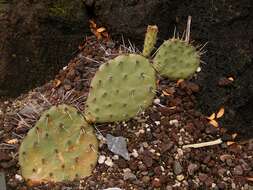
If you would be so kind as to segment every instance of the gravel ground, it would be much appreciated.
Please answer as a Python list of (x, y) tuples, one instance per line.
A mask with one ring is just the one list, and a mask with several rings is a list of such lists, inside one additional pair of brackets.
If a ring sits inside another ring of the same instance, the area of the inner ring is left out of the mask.
[[(130, 157), (129, 161), (109, 151), (104, 141), (100, 140), (99, 153), (99, 162), (90, 177), (72, 182), (53, 184), (45, 184), (35, 187), (28, 187), (20, 174), (18, 162), (18, 148), (23, 138), (39, 117), (41, 112), (50, 106), (64, 102), (75, 106), (79, 109), (83, 110), (89, 87), (90, 81), (99, 65), (107, 59), (116, 55), (118, 50), (113, 42), (97, 42), (94, 37), (88, 37), (80, 47), (80, 52), (74, 59), (70, 61), (69, 65), (61, 70), (54, 80), (14, 100), (0, 101), (0, 152), (0, 172), (4, 172), (8, 189), (23, 190), (34, 189), (38, 190), (47, 189), (71, 190), (79, 189), (94, 190), (112, 187), (117, 187), (128, 190), (133, 189), (140, 190), (159, 189), (163, 190), (206, 189), (220, 189), (253, 190), (253, 140), (239, 139), (240, 135), (231, 134), (221, 126), (215, 127), (209, 123), (207, 118), (195, 109), (195, 96), (199, 91), (199, 86), (189, 81), (175, 83), (161, 78), (158, 82), (158, 88), (153, 105), (138, 116), (126, 122), (96, 125), (98, 135), (100, 139), (107, 134), (115, 136), (122, 136), (126, 138)], [(183, 148), (183, 145), (212, 141), (222, 138), (223, 144), (199, 148)], [(130, 45), (128, 51), (134, 48)]]

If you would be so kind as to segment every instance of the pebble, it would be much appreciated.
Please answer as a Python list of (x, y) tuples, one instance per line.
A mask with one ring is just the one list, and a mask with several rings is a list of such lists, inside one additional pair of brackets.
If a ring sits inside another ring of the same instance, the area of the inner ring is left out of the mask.
[(143, 162), (147, 167), (151, 167), (153, 164), (153, 159), (149, 156), (145, 155), (143, 158)]
[(23, 177), (21, 175), (17, 174), (15, 174), (15, 179), (20, 182), (23, 182)]
[(100, 155), (98, 161), (99, 164), (103, 164), (105, 162), (106, 158), (104, 155)]
[(115, 155), (111, 158), (114, 160), (118, 160), (119, 158), (119, 156), (117, 155)]
[(142, 180), (143, 182), (148, 184), (150, 181), (150, 177), (148, 176), (143, 176)]
[(181, 165), (178, 161), (175, 161), (173, 165), (173, 170), (176, 175), (178, 175), (182, 173), (183, 169)]
[(160, 104), (160, 99), (156, 98), (155, 100), (154, 98), (154, 102), (153, 100), (154, 104)]
[(157, 126), (160, 125), (160, 121), (155, 121), (155, 123)]
[(237, 166), (233, 169), (233, 174), (238, 175), (243, 175), (243, 168), (239, 165)]
[(197, 171), (198, 167), (198, 166), (199, 165), (190, 163), (188, 166), (187, 170), (189, 174), (190, 175), (194, 175), (195, 171)]
[(137, 158), (139, 155), (136, 149), (133, 149), (133, 152), (130, 154), (135, 158)]
[(142, 144), (144, 148), (148, 148), (149, 146), (147, 142), (143, 142)]
[(132, 180), (130, 181), (135, 180), (137, 179), (136, 175), (133, 174), (129, 168), (127, 168), (123, 170), (123, 179), (126, 180)]
[(183, 181), (184, 179), (184, 175), (180, 174), (182, 175), (177, 175), (176, 178), (178, 181)]
[(175, 120), (170, 120), (169, 123), (171, 125), (173, 125), (177, 127), (179, 126), (179, 123), (177, 119), (173, 119)]
[(154, 178), (154, 180), (152, 182), (152, 186), (156, 188), (159, 188), (161, 185), (159, 178)]
[(109, 157), (108, 156), (105, 162), (106, 165), (110, 167), (114, 166), (113, 165), (113, 162), (111, 158)]

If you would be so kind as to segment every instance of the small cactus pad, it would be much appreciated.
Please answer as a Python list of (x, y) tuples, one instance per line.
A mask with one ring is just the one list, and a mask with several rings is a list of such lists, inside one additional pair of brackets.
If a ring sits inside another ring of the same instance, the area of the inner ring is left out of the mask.
[(157, 40), (158, 27), (155, 25), (150, 25), (147, 27), (147, 31), (145, 37), (143, 52), (143, 56), (148, 57), (150, 55), (154, 48)]
[(157, 71), (160, 75), (168, 78), (174, 80), (181, 79), (185, 79), (192, 75), (196, 71), (199, 66), (200, 62), (200, 58), (199, 53), (195, 48), (195, 47), (184, 41), (174, 38), (171, 39), (166, 41), (162, 44), (157, 53), (154, 59), (154, 66)]
[(93, 127), (89, 126), (81, 114), (73, 107), (65, 105), (61, 105), (55, 106), (44, 112), (34, 128), (32, 128), (24, 139), (19, 150), (19, 163), (21, 167), (21, 172), (24, 178), (29, 181), (30, 184), (35, 184), (43, 182), (51, 182), (68, 181), (77, 178), (82, 178), (90, 175), (97, 161), (97, 156), (98, 144), (96, 136), (93, 131)]
[(121, 121), (129, 119), (153, 103), (152, 102), (155, 95), (156, 82), (155, 71), (147, 59), (140, 55), (132, 54), (128, 55), (121, 55), (100, 66), (100, 67), (91, 82), (91, 87), (86, 104), (86, 110), (85, 115), (87, 120), (91, 122), (96, 122), (100, 123), (107, 122)]

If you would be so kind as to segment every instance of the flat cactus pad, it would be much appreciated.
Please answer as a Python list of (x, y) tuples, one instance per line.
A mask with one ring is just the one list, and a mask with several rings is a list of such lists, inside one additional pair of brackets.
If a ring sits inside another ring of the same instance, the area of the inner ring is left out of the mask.
[(200, 58), (199, 53), (196, 49), (195, 47), (188, 43), (179, 39), (173, 38), (171, 39), (166, 41), (162, 44), (157, 53), (154, 59), (154, 66), (157, 71), (160, 75), (168, 78), (174, 80), (181, 79), (185, 79), (189, 77), (193, 74), (194, 74), (197, 69), (199, 66), (200, 62)]
[(140, 55), (132, 54), (127, 55), (121, 55), (100, 66), (100, 67), (91, 82), (91, 89), (86, 104), (86, 108), (85, 115), (88, 121), (96, 122), (100, 123), (127, 120), (134, 116), (141, 111), (152, 104), (152, 101), (155, 95), (156, 84), (155, 71), (149, 61), (149, 60)]
[(19, 163), (21, 167), (21, 173), (24, 178), (32, 183), (38, 183), (51, 181), (52, 182), (57, 182), (67, 180), (72, 180), (76, 178), (82, 178), (90, 175), (97, 161), (97, 154), (98, 144), (96, 136), (93, 131), (93, 128), (87, 124), (81, 113), (71, 106), (63, 105), (55, 106), (44, 112), (34, 128), (32, 128), (24, 139), (20, 147), (19, 154)]

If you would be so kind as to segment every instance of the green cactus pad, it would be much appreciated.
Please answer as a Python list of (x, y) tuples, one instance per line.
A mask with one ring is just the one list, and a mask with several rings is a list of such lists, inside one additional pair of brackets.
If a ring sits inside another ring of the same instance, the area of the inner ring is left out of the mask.
[(181, 79), (185, 79), (194, 74), (197, 69), (199, 66), (200, 62), (200, 58), (199, 53), (195, 48), (195, 47), (184, 41), (183, 41), (179, 39), (173, 38), (171, 39), (166, 41), (162, 44), (157, 53), (154, 59), (154, 66), (157, 71), (160, 75), (168, 78), (174, 80)]
[(99, 122), (97, 123), (120, 121), (129, 119), (147, 107), (152, 104), (155, 93), (156, 84), (155, 71), (147, 59), (140, 55), (132, 54), (127, 55), (121, 55), (100, 66), (100, 67), (91, 82), (91, 89), (86, 104), (86, 108), (85, 115), (87, 120), (91, 122)]
[(34, 128), (32, 128), (24, 139), (19, 150), (19, 162), (21, 169), (22, 176), (32, 184), (35, 184), (43, 182), (56, 182), (68, 180), (72, 180), (76, 178), (82, 178), (90, 175), (97, 161), (97, 156), (98, 144), (96, 136), (93, 131), (93, 127), (89, 126), (81, 114), (73, 107), (65, 105), (60, 105), (58, 106), (54, 106), (44, 112)]
[(155, 25), (148, 25), (145, 37), (143, 52), (143, 56), (147, 57), (150, 56), (150, 55), (154, 48), (157, 40), (158, 27)]

